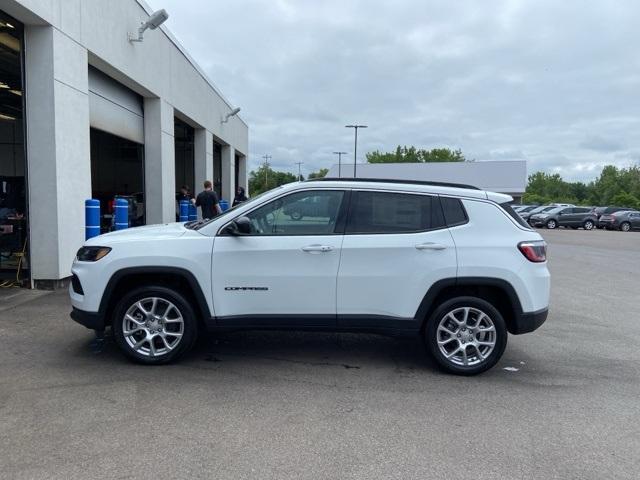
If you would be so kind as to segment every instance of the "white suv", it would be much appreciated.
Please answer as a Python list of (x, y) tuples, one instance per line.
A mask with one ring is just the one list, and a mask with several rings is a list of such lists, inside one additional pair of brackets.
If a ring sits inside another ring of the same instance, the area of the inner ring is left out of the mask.
[(546, 243), (509, 206), (512, 197), (458, 185), (420, 182), (325, 179), (285, 185), (250, 200), (212, 220), (133, 228), (92, 238), (80, 249), (72, 268), (70, 294), (73, 306), (72, 319), (98, 332), (111, 325), (115, 340), (127, 356), (140, 363), (155, 364), (173, 361), (192, 347), (200, 330), (283, 329), (379, 333), (423, 336), (429, 352), (445, 371), (468, 375), (486, 371), (498, 361), (505, 350), (508, 334), (532, 332), (545, 321), (548, 309), (550, 278), (546, 263)]

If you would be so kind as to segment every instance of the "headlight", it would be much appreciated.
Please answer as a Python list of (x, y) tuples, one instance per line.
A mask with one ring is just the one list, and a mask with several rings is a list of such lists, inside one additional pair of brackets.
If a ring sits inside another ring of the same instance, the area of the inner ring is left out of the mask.
[(112, 249), (108, 247), (89, 246), (80, 248), (75, 258), (79, 261), (90, 262), (94, 262), (99, 260), (108, 254)]

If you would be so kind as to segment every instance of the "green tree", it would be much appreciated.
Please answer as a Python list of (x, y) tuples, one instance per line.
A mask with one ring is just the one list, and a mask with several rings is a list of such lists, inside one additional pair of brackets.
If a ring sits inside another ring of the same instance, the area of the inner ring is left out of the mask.
[(421, 149), (417, 149), (413, 146), (409, 147), (405, 146), (404, 147), (398, 146), (394, 152), (385, 152), (375, 151), (366, 153), (367, 163), (420, 163), (443, 162), (459, 162), (466, 161), (466, 159), (460, 150), (453, 150), (446, 148), (436, 148), (429, 150)]
[(587, 205), (599, 205), (606, 206), (610, 205), (636, 207), (640, 208), (640, 166), (637, 165), (622, 169), (609, 165), (604, 167), (598, 178), (587, 184), (580, 182), (565, 182), (559, 174), (550, 174), (543, 172), (535, 172), (529, 176), (526, 192), (523, 198), (523, 202), (540, 203), (563, 202)]
[(284, 184), (294, 182), (298, 180), (298, 176), (290, 172), (275, 171), (270, 167), (263, 165), (261, 165), (258, 169), (251, 171), (249, 179), (249, 190), (252, 196), (254, 196), (277, 187)]
[(313, 172), (308, 175), (308, 179), (322, 178), (326, 176), (329, 170), (330, 169), (325, 168), (321, 168), (318, 172)]
[(622, 207), (628, 207), (636, 209), (640, 208), (640, 202), (638, 198), (632, 194), (627, 192), (617, 193), (611, 200), (611, 204)]

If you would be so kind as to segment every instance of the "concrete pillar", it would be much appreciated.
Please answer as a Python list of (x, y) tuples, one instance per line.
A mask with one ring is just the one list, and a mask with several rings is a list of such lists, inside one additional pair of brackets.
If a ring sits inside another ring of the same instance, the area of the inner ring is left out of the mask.
[(244, 187), (246, 195), (249, 196), (248, 182), (247, 161), (247, 157), (244, 155), (240, 155), (236, 161), (240, 162), (239, 163), (239, 185)]
[[(206, 179), (213, 183), (213, 134), (205, 129), (195, 129), (194, 145), (195, 153), (194, 159), (195, 179), (195, 184), (193, 190), (195, 196), (204, 189), (203, 184)], [(198, 208), (198, 215), (201, 216), (201, 212)]]
[(55, 286), (58, 280), (70, 276), (70, 268), (75, 254), (84, 241), (84, 200), (91, 197), (91, 178), (87, 50), (71, 39), (50, 26), (26, 26), (25, 31), (25, 60), (28, 190), (30, 235), (30, 256), (31, 274), (36, 286), (48, 287)]
[(235, 192), (236, 188), (235, 183), (235, 149), (231, 146), (222, 146), (222, 198), (228, 201), (230, 205), (231, 205), (235, 196)]
[(156, 224), (176, 221), (175, 178), (174, 110), (174, 108), (161, 98), (144, 98), (145, 157), (145, 198), (146, 224)]

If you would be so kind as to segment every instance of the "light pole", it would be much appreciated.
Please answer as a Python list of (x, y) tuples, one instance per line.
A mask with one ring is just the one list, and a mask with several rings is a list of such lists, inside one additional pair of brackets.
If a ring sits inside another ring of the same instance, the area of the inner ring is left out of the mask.
[(356, 169), (357, 161), (357, 149), (358, 129), (361, 128), (368, 128), (368, 126), (366, 125), (359, 125), (356, 124), (352, 125), (346, 125), (345, 128), (353, 128), (355, 131), (354, 155), (354, 180), (356, 177), (357, 173)]
[(265, 191), (267, 190), (268, 180), (268, 169), (269, 165), (268, 161), (272, 158), (270, 155), (266, 155), (266, 153), (262, 158), (264, 159), (265, 175)]
[(342, 155), (346, 155), (348, 153), (346, 152), (338, 151), (340, 152), (334, 152), (332, 153), (338, 155), (339, 162), (338, 167), (339, 165), (338, 178), (341, 178), (341, 159)]
[(298, 181), (302, 181), (301, 176), (301, 165), (304, 163), (302, 162), (295, 162), (296, 165), (298, 165)]

